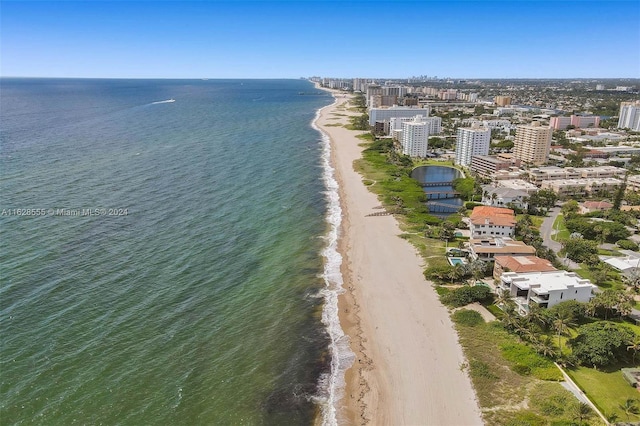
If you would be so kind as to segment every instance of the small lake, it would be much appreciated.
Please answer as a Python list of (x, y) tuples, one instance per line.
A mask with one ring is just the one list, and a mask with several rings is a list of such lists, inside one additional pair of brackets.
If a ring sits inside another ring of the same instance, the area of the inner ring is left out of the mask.
[(453, 194), (454, 190), (452, 185), (452, 181), (457, 178), (464, 177), (460, 171), (452, 167), (440, 166), (419, 166), (412, 171), (411, 177), (423, 185), (423, 189), (427, 195), (428, 200), (427, 205), (432, 215), (440, 217), (445, 217), (457, 212), (463, 204), (463, 200)]

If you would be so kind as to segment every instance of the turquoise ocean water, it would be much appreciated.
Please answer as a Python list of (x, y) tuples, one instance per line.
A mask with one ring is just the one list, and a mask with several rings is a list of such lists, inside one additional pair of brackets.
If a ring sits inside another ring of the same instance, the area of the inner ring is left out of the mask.
[(0, 81), (0, 242), (0, 334), (0, 423), (5, 424), (185, 424), (309, 424), (319, 412), (327, 425), (336, 422), (333, 406), (340, 384), (337, 351), (341, 332), (333, 320), (340, 259), (334, 249), (339, 213), (334, 182), (331, 178), (326, 137), (311, 125), (317, 110), (333, 100), (304, 80), (91, 80), (5, 79)]

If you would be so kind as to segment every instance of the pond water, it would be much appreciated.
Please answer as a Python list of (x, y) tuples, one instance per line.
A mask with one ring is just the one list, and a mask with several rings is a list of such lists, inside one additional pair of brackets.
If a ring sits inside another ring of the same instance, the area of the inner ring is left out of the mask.
[(458, 170), (452, 167), (442, 166), (419, 166), (412, 171), (411, 177), (421, 183), (428, 199), (427, 204), (432, 215), (440, 217), (445, 217), (457, 212), (463, 204), (463, 200), (459, 197), (455, 196), (452, 181), (457, 178), (463, 177), (463, 174)]

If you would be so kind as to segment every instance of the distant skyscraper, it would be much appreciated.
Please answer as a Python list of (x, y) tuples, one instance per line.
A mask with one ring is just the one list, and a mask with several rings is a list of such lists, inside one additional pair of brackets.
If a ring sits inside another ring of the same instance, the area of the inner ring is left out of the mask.
[(490, 129), (481, 127), (476, 123), (474, 123), (471, 128), (459, 128), (457, 133), (455, 157), (456, 164), (464, 166), (469, 166), (473, 156), (488, 155), (490, 146), (491, 134)]
[(640, 101), (633, 102), (622, 102), (620, 108), (619, 119), (617, 127), (622, 129), (627, 128), (634, 131), (640, 131)]
[(514, 154), (515, 158), (527, 163), (538, 165), (544, 164), (548, 159), (551, 143), (553, 128), (546, 126), (541, 126), (539, 122), (534, 122), (529, 125), (519, 125), (516, 129), (516, 135), (514, 143)]
[(413, 157), (426, 157), (427, 152), (430, 123), (427, 123), (422, 116), (418, 115), (411, 121), (402, 122), (402, 146), (403, 154)]

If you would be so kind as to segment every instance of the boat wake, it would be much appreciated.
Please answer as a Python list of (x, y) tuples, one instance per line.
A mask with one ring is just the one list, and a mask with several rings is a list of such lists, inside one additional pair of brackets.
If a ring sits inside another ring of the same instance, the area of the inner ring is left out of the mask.
[(323, 426), (334, 426), (338, 424), (337, 413), (337, 402), (342, 398), (345, 384), (344, 374), (347, 369), (351, 367), (355, 359), (355, 354), (351, 351), (348, 337), (341, 328), (338, 315), (338, 296), (344, 292), (341, 270), (342, 257), (338, 250), (338, 240), (342, 214), (338, 189), (339, 185), (334, 176), (334, 169), (331, 165), (331, 148), (329, 136), (316, 126), (315, 122), (319, 116), (319, 110), (311, 126), (322, 134), (322, 155), (323, 177), (326, 190), (325, 195), (328, 203), (327, 220), (329, 227), (328, 233), (325, 237), (327, 244), (322, 254), (325, 259), (323, 277), (326, 286), (321, 292), (324, 302), (322, 317), (322, 322), (326, 326), (329, 337), (329, 347), (331, 358), (330, 371), (322, 375), (319, 380), (319, 394), (316, 399), (321, 407)]
[(169, 99), (167, 100), (152, 102), (151, 105), (167, 103), (171, 103), (175, 102), (175, 99)]

